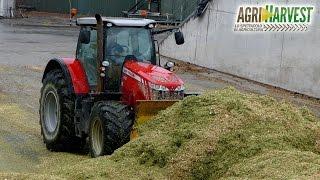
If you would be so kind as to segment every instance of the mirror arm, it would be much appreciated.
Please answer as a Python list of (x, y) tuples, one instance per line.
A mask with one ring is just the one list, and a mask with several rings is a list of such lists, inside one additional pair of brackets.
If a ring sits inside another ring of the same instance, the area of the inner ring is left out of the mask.
[(179, 28), (172, 28), (168, 29), (156, 31), (153, 31), (152, 34), (154, 35), (155, 34), (159, 34), (167, 32), (174, 32), (179, 30)]

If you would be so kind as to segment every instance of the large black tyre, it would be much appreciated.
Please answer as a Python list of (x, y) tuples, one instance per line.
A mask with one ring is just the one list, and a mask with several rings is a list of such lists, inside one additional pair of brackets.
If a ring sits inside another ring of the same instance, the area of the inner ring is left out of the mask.
[(74, 97), (67, 92), (67, 86), (63, 72), (58, 69), (48, 72), (43, 81), (43, 87), (41, 88), (40, 107), (39, 111), (40, 117), (41, 133), (43, 137), (43, 140), (46, 145), (47, 149), (53, 151), (66, 151), (73, 152), (77, 151), (82, 150), (85, 144), (85, 140), (79, 138), (75, 136), (74, 129), (75, 131), (73, 118), (74, 116)]
[(130, 135), (134, 121), (134, 115), (128, 106), (115, 101), (109, 101), (105, 102), (97, 102), (92, 109), (90, 120), (89, 135), (89, 140), (90, 156), (95, 157), (112, 154), (114, 151), (126, 143), (130, 141)]

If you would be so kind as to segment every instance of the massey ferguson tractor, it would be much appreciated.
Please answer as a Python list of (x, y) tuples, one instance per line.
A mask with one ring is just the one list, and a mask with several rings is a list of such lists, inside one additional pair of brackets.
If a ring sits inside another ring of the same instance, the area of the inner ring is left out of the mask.
[(41, 131), (46, 148), (53, 151), (70, 151), (80, 149), (87, 145), (92, 157), (96, 157), (112, 153), (116, 149), (138, 136), (136, 129), (138, 125), (147, 121), (160, 110), (163, 110), (185, 96), (183, 81), (169, 70), (173, 67), (173, 62), (168, 62), (163, 69), (160, 65), (160, 60), (157, 56), (157, 50), (154, 35), (167, 31), (175, 32), (176, 43), (179, 45), (184, 43), (183, 34), (176, 29), (171, 29), (159, 31), (154, 30), (155, 21), (146, 19), (105, 18), (97, 14), (95, 17), (81, 18), (77, 19), (77, 25), (81, 27), (79, 36), (75, 58), (52, 59), (48, 63), (43, 74), (40, 102), (40, 119)]

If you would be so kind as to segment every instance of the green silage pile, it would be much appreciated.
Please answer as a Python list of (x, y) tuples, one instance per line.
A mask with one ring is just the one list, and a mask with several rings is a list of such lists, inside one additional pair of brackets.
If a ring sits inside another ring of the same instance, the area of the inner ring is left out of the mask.
[(140, 138), (130, 142), (118, 150), (111, 156), (107, 156), (94, 159), (88, 159), (72, 165), (62, 162), (60, 167), (50, 172), (50, 174), (71, 179), (100, 178), (126, 179), (130, 178), (137, 179), (237, 179), (278, 178), (282, 179), (293, 178), (302, 179), (319, 178), (320, 166), (320, 122), (307, 108), (298, 108), (288, 103), (277, 101), (271, 97), (252, 94), (243, 94), (232, 88), (222, 90), (211, 91), (197, 97), (189, 97), (160, 113), (154, 120), (139, 127)]
[(319, 154), (320, 146), (320, 127), (319, 120), (314, 117), (310, 111), (305, 108), (297, 108), (290, 104), (277, 101), (271, 97), (252, 94), (243, 94), (232, 88), (222, 90), (212, 91), (197, 97), (189, 97), (162, 112), (153, 120), (139, 128), (140, 138), (129, 143), (115, 152), (112, 156), (86, 160), (72, 166), (64, 166), (52, 173), (75, 179), (82, 178), (111, 178), (124, 179), (128, 178), (147, 179), (214, 179), (281, 178), (306, 178), (317, 177), (320, 170), (320, 158)]

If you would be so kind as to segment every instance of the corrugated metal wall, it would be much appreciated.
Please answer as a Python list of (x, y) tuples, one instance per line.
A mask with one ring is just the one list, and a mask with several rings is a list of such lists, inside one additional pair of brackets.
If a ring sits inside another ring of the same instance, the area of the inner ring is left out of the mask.
[(198, 0), (162, 0), (161, 3), (161, 12), (162, 14), (169, 13), (167, 14), (172, 14), (172, 17), (176, 20), (183, 20), (189, 16), (196, 8), (197, 6)]
[[(80, 14), (91, 14), (100, 13), (106, 16), (122, 16), (122, 11), (127, 10), (134, 5), (135, 1), (136, 0), (71, 0), (72, 6), (73, 8), (77, 8), (78, 9)], [(55, 12), (62, 13), (69, 13), (69, 0), (25, 0), (25, 4), (30, 6), (34, 6), (38, 11)]]
[[(135, 4), (136, 0), (71, 0), (73, 8), (77, 8), (81, 14), (91, 14), (100, 13), (106, 16), (122, 16), (122, 11), (127, 10)], [(161, 0), (161, 14), (167, 14), (165, 13), (171, 14), (172, 19), (178, 20), (182, 20), (189, 16), (195, 9), (197, 5), (198, 0)], [(65, 13), (69, 13), (69, 0), (25, 0), (26, 5), (34, 6), (38, 11), (54, 12)]]
[[(52, 12), (65, 13), (69, 13), (69, 1), (67, 0), (30, 0), (25, 0), (24, 3), (26, 5), (34, 7), (39, 11)], [(72, 0), (72, 4), (77, 4), (77, 2), (73, 0)]]
[(78, 0), (78, 5), (77, 7), (80, 13), (83, 14), (92, 14), (99, 13), (108, 16), (121, 16), (123, 15), (122, 12), (123, 11), (127, 10), (135, 4), (135, 0), (90, 0), (92, 1), (86, 0)]

